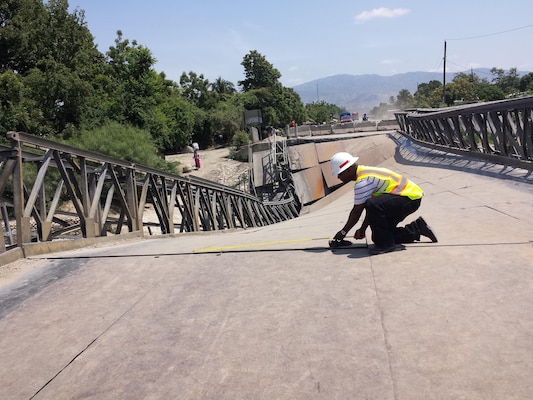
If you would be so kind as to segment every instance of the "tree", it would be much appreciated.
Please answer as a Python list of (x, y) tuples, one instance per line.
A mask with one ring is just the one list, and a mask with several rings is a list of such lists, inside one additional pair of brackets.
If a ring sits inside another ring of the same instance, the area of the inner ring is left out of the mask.
[(175, 152), (189, 144), (191, 142), (194, 123), (194, 106), (180, 96), (178, 90), (170, 90), (162, 95), (162, 97), (148, 115), (146, 122), (146, 127), (150, 132), (152, 136), (154, 144), (163, 152)]
[(182, 96), (194, 105), (206, 110), (214, 106), (215, 101), (210, 89), (211, 85), (209, 81), (205, 78), (203, 74), (199, 75), (191, 71), (187, 75), (184, 71), (180, 78), (180, 85), (182, 92)]
[(494, 84), (498, 87), (507, 95), (515, 93), (519, 91), (520, 79), (518, 73), (517, 68), (510, 68), (509, 72), (506, 75), (505, 70), (493, 67), (491, 70), (491, 72), (494, 76), (493, 80)]
[(88, 99), (91, 97), (93, 72), (103, 59), (94, 44), (92, 36), (86, 26), (83, 12), (77, 10), (70, 15), (67, 0), (49, 0), (45, 6), (40, 0), (7, 1), (3, 2), (0, 14), (0, 64), (3, 72), (12, 71), (22, 85), (21, 98), (15, 100), (19, 107), (23, 107), (26, 111), (18, 110), (16, 119), (10, 121), (13, 126), (24, 127), (42, 135), (58, 135), (77, 129), (81, 126)]
[(37, 67), (30, 70), (24, 79), (28, 94), (36, 103), (41, 112), (43, 119), (40, 134), (55, 135), (61, 136), (67, 128), (77, 128), (81, 127), (82, 114), (92, 90), (91, 84), (83, 79), (74, 71), (52, 59), (47, 59), (39, 62)]
[(237, 92), (233, 83), (229, 81), (225, 80), (219, 76), (215, 81), (209, 85), (210, 89), (217, 94), (220, 100), (224, 100), (229, 97), (233, 95)]
[(243, 93), (241, 96), (243, 107), (248, 110), (261, 109), (263, 126), (284, 126), (293, 120), (299, 123), (303, 123), (307, 117), (305, 109), (298, 94), (292, 89), (283, 87), (279, 81), (281, 74), (266, 58), (257, 51), (253, 50), (243, 58), (242, 64), (245, 70), (245, 80), (239, 81), (239, 85), (243, 87)]
[(274, 87), (278, 85), (281, 74), (271, 63), (267, 61), (265, 57), (255, 50), (251, 50), (247, 55), (245, 55), (241, 64), (244, 68), (245, 72), (245, 79), (237, 84), (242, 87), (245, 92), (250, 90), (264, 88)]
[(330, 123), (332, 116), (338, 116), (341, 111), (344, 111), (339, 107), (337, 105), (328, 103), (322, 100), (317, 102), (307, 103), (305, 106), (308, 118), (312, 120), (317, 123)]
[(12, 70), (18, 74), (23, 74), (36, 65), (37, 61), (43, 57), (44, 46), (43, 40), (45, 27), (48, 16), (43, 2), (39, 0), (5, 0), (0, 3), (0, 71)]
[(156, 61), (149, 49), (140, 45), (134, 40), (130, 43), (128, 39), (122, 39), (122, 33), (119, 29), (115, 42), (115, 46), (110, 47), (107, 53), (108, 68), (109, 74), (112, 78), (110, 90), (111, 94), (110, 99), (112, 103), (110, 111), (116, 121), (128, 123), (140, 128), (145, 127), (147, 116), (156, 104), (156, 94), (163, 90), (164, 82), (152, 67)]
[(222, 143), (231, 143), (234, 136), (240, 131), (241, 127), (242, 113), (241, 108), (237, 106), (236, 102), (232, 100), (221, 102), (219, 102), (210, 114), (210, 121), (214, 136), (215, 142)]
[(30, 131), (31, 127), (31, 122), (34, 118), (26, 112), (23, 93), (24, 89), (24, 85), (20, 76), (16, 75), (13, 71), (9, 70), (0, 74), (0, 132), (15, 131)]
[(299, 124), (301, 124), (305, 122), (307, 118), (307, 113), (299, 95), (298, 95), (294, 89), (285, 87), (281, 87), (281, 91), (274, 90), (274, 93), (278, 96), (278, 99), (274, 98), (274, 104), (276, 109), (278, 119), (275, 124), (269, 124), (276, 126), (284, 126), (289, 125), (290, 121), (294, 121)]
[(520, 78), (519, 89), (522, 92), (533, 92), (533, 72), (530, 72), (530, 73)]
[(396, 98), (396, 100), (395, 105), (397, 109), (404, 109), (412, 107), (414, 104), (414, 98), (412, 94), (407, 90), (405, 89), (401, 89)]
[(475, 101), (477, 96), (476, 95), (474, 85), (472, 82), (472, 78), (465, 74), (457, 74), (452, 81), (446, 88), (449, 89), (452, 96), (452, 104), (457, 101), (463, 101), (468, 102)]
[(428, 83), (423, 83), (418, 85), (417, 90), (414, 95), (415, 102), (415, 106), (422, 108), (439, 107), (442, 100), (442, 83), (436, 80), (432, 80)]
[(501, 100), (505, 98), (505, 93), (498, 87), (489, 83), (483, 84), (478, 87), (476, 92), (480, 101), (492, 101)]

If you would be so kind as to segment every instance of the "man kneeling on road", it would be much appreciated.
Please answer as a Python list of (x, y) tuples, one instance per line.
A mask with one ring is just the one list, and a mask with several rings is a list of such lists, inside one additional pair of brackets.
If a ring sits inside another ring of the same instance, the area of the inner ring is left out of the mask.
[(357, 224), (363, 211), (366, 210), (365, 218), (360, 228), (356, 230), (354, 238), (361, 239), (365, 237), (365, 230), (370, 225), (374, 246), (368, 250), (372, 255), (384, 253), (400, 249), (402, 243), (410, 243), (420, 240), (420, 236), (426, 236), (433, 242), (437, 242), (437, 238), (422, 217), (402, 227), (397, 226), (401, 221), (414, 212), (420, 207), (423, 190), (413, 182), (397, 173), (385, 168), (371, 167), (357, 164), (358, 157), (353, 157), (350, 153), (340, 152), (334, 155), (330, 161), (333, 175), (338, 177), (343, 183), (354, 181), (354, 205), (344, 226), (335, 236), (333, 240), (338, 243), (342, 242), (349, 231)]

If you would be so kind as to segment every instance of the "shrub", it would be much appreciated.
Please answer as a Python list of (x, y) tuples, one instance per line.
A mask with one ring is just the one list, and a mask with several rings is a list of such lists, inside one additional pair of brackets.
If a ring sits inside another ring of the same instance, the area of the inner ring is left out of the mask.
[(76, 137), (69, 139), (68, 144), (77, 147), (141, 165), (171, 173), (177, 173), (177, 163), (168, 162), (158, 155), (158, 150), (154, 144), (151, 136), (148, 132), (138, 128), (122, 125), (115, 122), (111, 122), (99, 128), (88, 131), (83, 131)]
[(242, 146), (247, 145), (250, 141), (249, 135), (246, 132), (240, 131), (233, 136), (232, 143), (234, 147), (239, 148)]
[(242, 148), (250, 143), (250, 139), (247, 133), (240, 131), (233, 136), (232, 142), (233, 146), (230, 149), (229, 158), (236, 160), (245, 162), (248, 161), (248, 153), (247, 149)]

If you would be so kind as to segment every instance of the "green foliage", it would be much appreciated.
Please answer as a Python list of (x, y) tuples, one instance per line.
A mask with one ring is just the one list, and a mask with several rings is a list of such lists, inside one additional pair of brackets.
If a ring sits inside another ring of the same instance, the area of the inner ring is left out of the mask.
[(219, 142), (230, 143), (241, 128), (242, 115), (240, 109), (231, 101), (217, 103), (219, 104), (211, 111), (209, 118), (212, 130), (217, 135), (222, 136), (218, 140)]
[(317, 123), (329, 123), (333, 117), (338, 118), (338, 115), (344, 110), (340, 107), (334, 104), (330, 104), (324, 101), (308, 103), (305, 106), (308, 118), (313, 121)]
[(9, 125), (17, 129), (22, 129), (42, 135), (49, 135), (80, 126), (86, 105), (85, 100), (89, 98), (92, 90), (91, 79), (94, 66), (98, 64), (99, 54), (93, 42), (93, 38), (85, 24), (83, 13), (77, 10), (70, 15), (68, 11), (68, 0), (49, 0), (45, 6), (41, 1), (32, 0), (6, 1), (2, 6), (0, 37), (0, 73), (14, 72), (22, 85), (16, 97), (11, 99), (10, 121)]
[(183, 73), (180, 78), (180, 85), (182, 92), (182, 96), (195, 106), (200, 108), (207, 109), (213, 106), (215, 97), (209, 89), (211, 85), (208, 80), (204, 78), (203, 74), (198, 75), (193, 72), (189, 72), (189, 74)]
[(42, 1), (36, 0), (7, 0), (1, 2), (0, 15), (0, 69), (2, 73), (10, 69), (18, 74), (23, 74), (35, 66), (38, 60), (44, 58), (43, 38), (48, 14)]
[(21, 103), (22, 103), (23, 96), (22, 92), (24, 86), (20, 78), (11, 71), (7, 71), (0, 74), (0, 131), (5, 132), (12, 130), (22, 130), (24, 117), (24, 110)]
[[(507, 73), (502, 69), (492, 68), (491, 72), (494, 76), (491, 83), (486, 78), (481, 79), (475, 74), (458, 73), (451, 82), (446, 85), (444, 92), (444, 103), (449, 106), (466, 102), (489, 101), (501, 100), (507, 97), (513, 96), (521, 92), (527, 92), (527, 88), (529, 84), (533, 79), (532, 73), (519, 78), (516, 68), (511, 68)], [(442, 82), (434, 80), (427, 83), (419, 84), (417, 90), (413, 96), (412, 107), (423, 108), (436, 108), (442, 106), (443, 94)], [(529, 90), (533, 92), (533, 85)]]
[(233, 83), (226, 80), (219, 76), (214, 82), (209, 85), (213, 93), (219, 98), (217, 99), (223, 101), (229, 98), (237, 92)]
[(401, 89), (397, 97), (395, 104), (397, 109), (402, 109), (402, 110), (410, 108), (414, 105), (415, 99), (414, 101), (414, 96), (407, 90), (405, 89)]
[[(206, 148), (220, 141), (230, 143), (243, 134), (243, 110), (261, 109), (263, 126), (285, 127), (291, 120), (301, 125), (310, 118), (318, 123), (327, 122), (341, 111), (340, 107), (322, 102), (304, 105), (296, 91), (279, 83), (281, 74), (259, 51), (253, 50), (243, 57), (244, 79), (238, 83), (243, 92), (236, 91), (234, 84), (219, 77), (211, 83), (202, 74), (191, 71), (181, 75), (179, 83), (166, 79), (165, 74), (155, 72), (156, 60), (149, 49), (123, 37), (120, 30), (113, 44), (105, 54), (98, 51), (85, 19), (84, 11), (77, 8), (69, 13), (68, 0), (0, 0), (0, 131), (16, 130), (62, 140), (94, 150), (154, 167), (162, 161), (156, 153), (175, 152), (194, 141)], [(493, 67), (494, 79), (490, 82), (473, 74), (459, 74), (446, 87), (444, 98), (448, 105), (461, 101), (487, 101), (513, 96), (520, 92), (533, 93), (533, 73), (520, 78), (515, 68), (507, 72)], [(405, 89), (375, 108), (375, 113), (415, 107), (441, 107), (443, 92), (442, 84), (436, 80), (419, 85), (413, 96)]]
[(241, 94), (241, 99), (244, 109), (251, 110), (260, 109), (264, 126), (284, 127), (292, 120), (296, 121), (298, 124), (302, 124), (307, 118), (307, 113), (299, 97), (293, 89), (281, 87), (266, 87), (258, 89), (253, 89)]
[(293, 120), (299, 124), (303, 124), (307, 119), (307, 113), (299, 95), (291, 88), (282, 87), (281, 91), (277, 92), (278, 97), (274, 101), (273, 105), (276, 107), (277, 123), (273, 124), (268, 124), (266, 125), (278, 126), (282, 127), (288, 125)]
[(476, 91), (478, 100), (483, 101), (492, 101), (501, 100), (505, 98), (505, 93), (498, 87), (494, 85), (486, 84), (488, 85), (483, 85), (478, 87)]
[(246, 132), (238, 131), (233, 137), (232, 142), (232, 146), (230, 149), (229, 158), (240, 161), (248, 161), (248, 153), (244, 147), (250, 143), (250, 138)]
[(147, 114), (146, 127), (150, 132), (154, 141), (154, 145), (164, 152), (175, 152), (181, 149), (190, 143), (195, 120), (194, 113), (194, 106), (181, 97), (175, 92), (171, 91), (161, 99), (155, 107)]
[[(295, 120), (301, 123), (306, 119), (306, 113), (299, 97), (292, 89), (285, 88), (279, 83), (280, 73), (258, 51), (252, 51), (242, 59), (246, 78), (243, 83), (244, 88), (260, 92), (245, 97), (237, 91), (232, 83), (220, 77), (211, 83), (201, 74), (193, 72), (183, 73), (179, 83), (172, 82), (154, 70), (155, 59), (149, 49), (123, 37), (121, 31), (117, 31), (117, 37), (105, 55), (99, 52), (85, 20), (84, 11), (77, 8), (69, 13), (68, 0), (4, 0), (0, 14), (0, 127), (3, 131), (18, 130), (76, 143), (81, 137), (97, 135), (101, 129), (106, 130), (115, 123), (149, 132), (152, 144), (161, 152), (175, 152), (194, 140), (206, 148), (218, 140), (229, 142), (242, 127), (242, 112), (248, 107), (262, 109), (266, 124), (279, 126)], [(131, 157), (127, 152), (120, 152), (125, 157)]]
[(173, 173), (177, 173), (176, 164), (167, 162), (158, 155), (158, 150), (153, 144), (151, 136), (149, 133), (141, 129), (113, 122), (91, 131), (83, 131), (76, 137), (74, 137), (66, 142), (70, 145), (145, 166), (162, 170)]
[(491, 72), (494, 76), (493, 80), (494, 84), (498, 87), (507, 95), (513, 94), (518, 92), (520, 84), (520, 79), (516, 68), (511, 68), (506, 75), (505, 71), (502, 69), (494, 68), (491, 69)]
[(232, 83), (224, 80), (220, 77), (212, 84), (201, 75), (196, 74), (192, 72), (188, 74), (182, 74), (180, 81), (180, 88), (182, 96), (186, 98), (189, 103), (193, 104), (193, 115), (194, 122), (191, 136), (192, 140), (199, 143), (201, 147), (207, 147), (211, 146), (216, 142), (230, 142), (234, 134), (241, 128), (244, 105), (239, 93), (237, 93)]
[(240, 131), (233, 136), (232, 142), (233, 146), (237, 148), (241, 147), (250, 143), (250, 139), (248, 134), (246, 132)]
[(256, 50), (252, 50), (246, 55), (245, 55), (241, 64), (244, 67), (245, 79), (238, 82), (238, 86), (242, 86), (244, 92), (251, 90), (263, 88), (268, 88), (280, 85), (278, 81), (282, 74), (268, 62), (265, 57)]
[(439, 107), (442, 99), (442, 82), (435, 80), (433, 80), (427, 83), (422, 83), (418, 85), (417, 90), (414, 95), (414, 105), (419, 108), (424, 108)]
[(111, 96), (112, 100), (111, 111), (114, 119), (141, 128), (145, 127), (147, 117), (156, 105), (156, 96), (162, 89), (164, 82), (157, 74), (153, 68), (156, 61), (148, 48), (138, 45), (136, 41), (123, 40), (121, 31), (118, 31), (114, 46), (110, 47), (107, 53), (108, 63), (108, 73), (113, 79), (113, 83)]
[(528, 93), (533, 93), (533, 72), (529, 73), (530, 74), (524, 75), (521, 79), (520, 77), (519, 89), (521, 92)]

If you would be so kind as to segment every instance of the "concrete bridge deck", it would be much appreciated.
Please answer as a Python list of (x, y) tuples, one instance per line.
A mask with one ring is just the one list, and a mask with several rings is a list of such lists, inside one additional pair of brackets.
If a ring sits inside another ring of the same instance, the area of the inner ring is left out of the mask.
[[(382, 151), (395, 154), (380, 163), (412, 178), (426, 190), (421, 208), (412, 218), (422, 215), (438, 234), (438, 244), (423, 240), (397, 252), (369, 257), (363, 240), (360, 248), (329, 251), (326, 240), (341, 228), (351, 207), (352, 195), (349, 186), (341, 189), (296, 219), (267, 227), (222, 233), (181, 235), (174, 238), (142, 240), (109, 246), (54, 254), (34, 260), (37, 267), (0, 291), (0, 399), (263, 399), (529, 399), (533, 398), (533, 176), (528, 172), (416, 148), (404, 142), (400, 148), (385, 133), (364, 140)], [(355, 154), (362, 142), (346, 141), (347, 150)]]

